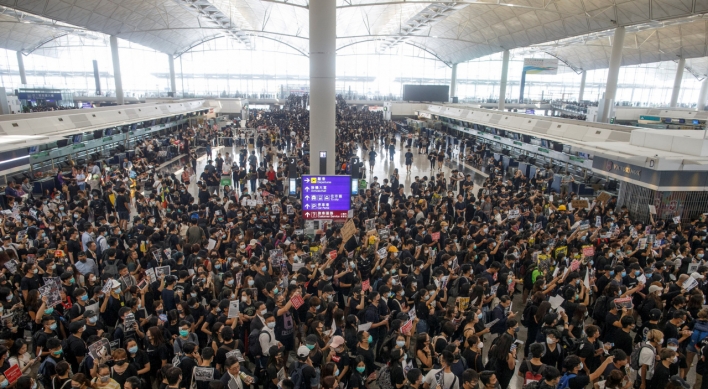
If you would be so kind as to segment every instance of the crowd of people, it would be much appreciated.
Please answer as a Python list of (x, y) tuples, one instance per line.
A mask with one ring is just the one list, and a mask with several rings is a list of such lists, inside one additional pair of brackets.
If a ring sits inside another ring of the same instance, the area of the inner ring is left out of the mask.
[[(181, 175), (155, 171), (151, 161), (165, 146), (155, 138), (139, 144), (135, 159), (105, 170), (91, 164), (68, 175), (58, 171), (56, 193), (14, 197), (2, 221), (0, 293), (0, 387), (70, 389), (193, 389), (358, 389), (497, 389), (514, 385), (528, 389), (581, 389), (590, 385), (610, 389), (689, 389), (688, 374), (695, 364), (695, 389), (708, 387), (702, 377), (708, 370), (708, 309), (704, 309), (706, 288), (706, 222), (704, 214), (678, 223), (671, 220), (636, 220), (615, 198), (591, 200), (587, 208), (572, 209), (575, 193), (549, 193), (544, 181), (517, 174), (511, 177), (474, 142), (450, 140), (443, 134), (399, 136), (380, 113), (352, 109), (339, 97), (337, 105), (337, 163), (339, 172), (349, 172), (351, 156), (373, 157), (373, 163), (401, 149), (406, 153), (446, 154), (448, 147), (485, 164), (490, 177), (475, 185), (472, 175), (454, 170), (450, 176), (431, 161), (431, 174), (401, 180), (395, 165), (381, 182), (374, 176), (352, 201), (353, 218), (312, 225), (301, 219), (300, 184), (295, 197), (287, 197), (291, 158), (297, 175), (308, 174), (309, 112), (295, 98), (286, 110), (252, 112), (248, 131), (237, 126), (190, 128), (173, 135), (189, 158)], [(230, 136), (239, 153), (217, 148), (217, 138)], [(195, 171), (205, 152), (206, 166), (202, 172)], [(79, 186), (82, 174), (97, 182)]]

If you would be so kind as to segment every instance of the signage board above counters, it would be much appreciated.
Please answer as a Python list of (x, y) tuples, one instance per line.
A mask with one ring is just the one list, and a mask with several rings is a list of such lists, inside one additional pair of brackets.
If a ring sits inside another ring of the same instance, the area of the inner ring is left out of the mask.
[(618, 161), (614, 161), (603, 157), (595, 156), (592, 162), (592, 170), (600, 174), (612, 177), (620, 181), (630, 182), (640, 186), (659, 191), (700, 191), (708, 189), (708, 171), (660, 171)]
[(564, 162), (576, 166), (589, 169), (593, 167), (593, 161), (579, 157), (570, 155), (546, 148), (491, 134), (476, 130), (471, 129), (463, 126), (446, 123), (448, 127), (455, 129), (462, 132), (466, 133), (495, 142), (536, 154), (544, 155), (554, 160)]

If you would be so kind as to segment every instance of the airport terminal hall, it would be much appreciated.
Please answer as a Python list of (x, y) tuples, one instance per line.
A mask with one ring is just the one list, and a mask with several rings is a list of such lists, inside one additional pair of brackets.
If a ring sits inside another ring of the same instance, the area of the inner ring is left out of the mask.
[(708, 0), (0, 0), (0, 389), (708, 389), (708, 159)]

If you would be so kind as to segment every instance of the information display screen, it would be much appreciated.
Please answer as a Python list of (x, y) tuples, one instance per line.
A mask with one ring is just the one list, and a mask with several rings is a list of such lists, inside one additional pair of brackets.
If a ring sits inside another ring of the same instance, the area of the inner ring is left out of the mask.
[(336, 176), (302, 176), (302, 208), (303, 218), (308, 220), (317, 219), (321, 219), (346, 220), (351, 206), (351, 176), (347, 175), (340, 175)]

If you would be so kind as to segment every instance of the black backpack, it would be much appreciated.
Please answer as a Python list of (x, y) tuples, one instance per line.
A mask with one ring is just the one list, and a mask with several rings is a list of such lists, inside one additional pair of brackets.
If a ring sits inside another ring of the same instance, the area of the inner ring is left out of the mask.
[(290, 379), (292, 380), (294, 389), (307, 389), (304, 381), (304, 377), (303, 370), (306, 365), (303, 363), (298, 362), (294, 362), (290, 367), (289, 372)]
[(521, 320), (521, 324), (526, 327), (528, 327), (531, 322), (531, 309), (534, 305), (530, 300), (526, 305), (523, 311)]
[(248, 349), (251, 357), (257, 357), (263, 355), (263, 350), (261, 349), (259, 337), (260, 337), (260, 334), (264, 333), (268, 334), (269, 340), (270, 341), (271, 334), (264, 330), (254, 329), (249, 335), (248, 340), (249, 344), (248, 345)]
[(609, 300), (607, 296), (604, 295), (599, 297), (593, 308), (593, 314), (592, 316), (595, 321), (599, 323), (604, 323), (608, 310), (608, 305)]

